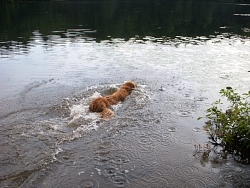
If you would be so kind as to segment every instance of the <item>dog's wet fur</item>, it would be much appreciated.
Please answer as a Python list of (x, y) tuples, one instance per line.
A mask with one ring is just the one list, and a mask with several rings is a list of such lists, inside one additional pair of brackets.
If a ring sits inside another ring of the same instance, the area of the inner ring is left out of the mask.
[(125, 83), (119, 88), (119, 90), (112, 94), (108, 96), (103, 97), (99, 97), (95, 99), (91, 102), (89, 106), (89, 110), (92, 112), (101, 112), (101, 115), (103, 119), (107, 120), (113, 117), (114, 116), (114, 112), (109, 108), (111, 105), (115, 105), (119, 103), (120, 101), (124, 101), (126, 97), (130, 95), (131, 93), (137, 86), (134, 82), (130, 81)]

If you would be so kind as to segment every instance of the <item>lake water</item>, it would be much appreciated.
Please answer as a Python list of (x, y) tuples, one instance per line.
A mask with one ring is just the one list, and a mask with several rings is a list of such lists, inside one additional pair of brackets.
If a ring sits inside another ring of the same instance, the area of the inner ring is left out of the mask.
[[(205, 115), (205, 110), (219, 97), (218, 93), (220, 89), (230, 86), (241, 92), (250, 91), (250, 4), (214, 3), (191, 1), (115, 1), (42, 2), (0, 4), (0, 135), (0, 187), (65, 187), (98, 188), (127, 187), (131, 188), (144, 187), (250, 187), (250, 170), (249, 165), (237, 163), (231, 155), (225, 155), (220, 148), (211, 145), (203, 128), (205, 120), (197, 121), (197, 117)], [(138, 88), (123, 102), (113, 107), (116, 116), (108, 121), (101, 120), (99, 114), (88, 112), (88, 104), (97, 96), (110, 94), (125, 82), (130, 80), (137, 82)]]

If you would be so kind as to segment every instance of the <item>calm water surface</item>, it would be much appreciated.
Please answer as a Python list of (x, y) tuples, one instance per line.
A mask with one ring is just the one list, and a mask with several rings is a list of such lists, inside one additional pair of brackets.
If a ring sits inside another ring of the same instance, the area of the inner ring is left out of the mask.
[[(235, 162), (233, 156), (222, 153), (220, 149), (212, 146), (203, 129), (204, 121), (196, 122), (197, 117), (204, 116), (204, 111), (217, 98), (220, 89), (227, 86), (235, 88), (240, 92), (249, 91), (250, 75), (250, 6), (246, 4), (199, 3), (195, 1), (154, 1), (122, 1), (99, 1), (91, 2), (77, 2), (0, 4), (0, 89), (0, 142), (1, 146), (0, 161), (0, 187), (80, 187), (85, 188), (96, 187), (132, 187), (250, 187), (250, 166)], [(139, 86), (123, 103), (113, 106), (116, 116), (109, 121), (100, 120), (99, 114), (88, 112), (88, 105), (92, 99), (98, 96), (112, 94), (122, 83), (131, 79)]]

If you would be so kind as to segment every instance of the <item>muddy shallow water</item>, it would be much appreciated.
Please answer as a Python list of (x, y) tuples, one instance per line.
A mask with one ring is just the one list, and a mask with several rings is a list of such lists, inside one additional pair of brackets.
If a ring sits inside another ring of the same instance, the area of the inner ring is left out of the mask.
[[(139, 187), (210, 187), (250, 187), (250, 166), (237, 163), (231, 155), (221, 152), (221, 148), (211, 145), (203, 128), (205, 120), (196, 121), (198, 117), (205, 115), (205, 110), (219, 97), (218, 93), (221, 88), (231, 86), (241, 93), (249, 91), (250, 75), (249, 69), (250, 46), (248, 22), (248, 16), (237, 15), (240, 13), (245, 15), (249, 9), (249, 5), (231, 4), (193, 4), (189, 1), (168, 2), (166, 5), (122, 2), (106, 2), (109, 6), (100, 1), (93, 3), (62, 3), (58, 4), (50, 3), (11, 4), (8, 8), (1, 6), (1, 12), (6, 20), (0, 30), (0, 143), (1, 147), (0, 158), (0, 187), (66, 187), (88, 188)], [(101, 120), (99, 114), (89, 112), (88, 105), (95, 97), (108, 95), (117, 90), (124, 82), (131, 80), (139, 86), (125, 101), (112, 107), (116, 116), (108, 121)], [(21, 30), (23, 25), (30, 25), (30, 30)], [(206, 27), (201, 32), (198, 26), (204, 23)], [(28, 8), (31, 17), (25, 16)], [(159, 37), (153, 37), (145, 32), (151, 33)], [(226, 24), (239, 24), (232, 27)], [(96, 17), (90, 17), (93, 11)], [(222, 14), (216, 14), (218, 9)], [(140, 22), (141, 18), (147, 22)], [(16, 21), (14, 25), (10, 20)], [(232, 18), (233, 13), (237, 14)]]

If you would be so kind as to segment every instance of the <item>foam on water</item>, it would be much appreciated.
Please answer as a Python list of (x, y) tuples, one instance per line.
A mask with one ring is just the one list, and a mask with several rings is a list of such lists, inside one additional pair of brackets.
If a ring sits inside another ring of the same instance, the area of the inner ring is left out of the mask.
[(151, 92), (150, 94), (147, 90), (147, 86), (145, 85), (139, 85), (140, 89), (139, 90), (135, 90), (134, 93), (137, 94), (138, 98), (137, 96), (136, 101), (137, 104), (144, 103), (149, 100), (151, 100)]
[(82, 98), (78, 103), (73, 105), (69, 107), (70, 112), (70, 116), (68, 119), (67, 127), (68, 126), (73, 128), (72, 132), (68, 134), (62, 139), (60, 143), (65, 141), (72, 140), (82, 137), (83, 134), (92, 130), (97, 130), (99, 125), (98, 124), (100, 120), (100, 114), (98, 113), (94, 113), (89, 111), (89, 104), (93, 99), (101, 96), (102, 95), (98, 92), (94, 92), (91, 96), (86, 98)]
[(98, 113), (91, 113), (89, 110), (89, 104), (92, 99), (93, 101), (93, 99), (101, 96), (101, 94), (97, 92), (96, 91), (93, 95), (85, 99), (86, 98), (81, 99), (79, 103), (79, 104), (71, 106), (70, 109), (70, 118), (69, 125), (78, 125), (82, 126), (87, 123), (88, 124), (93, 124), (93, 121), (99, 120), (100, 116)]

